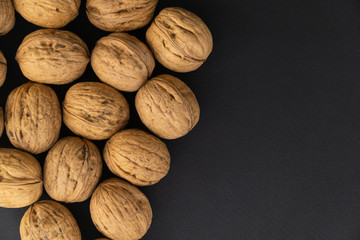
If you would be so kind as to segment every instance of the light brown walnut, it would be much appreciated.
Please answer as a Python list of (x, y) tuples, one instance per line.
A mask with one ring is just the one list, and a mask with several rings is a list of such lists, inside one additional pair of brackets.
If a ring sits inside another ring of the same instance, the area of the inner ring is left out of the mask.
[(0, 137), (2, 136), (4, 129), (4, 115), (3, 110), (0, 106)]
[(5, 57), (1, 51), (0, 52), (0, 88), (4, 83), (6, 78), (7, 72), (7, 62)]
[(7, 34), (14, 26), (15, 24), (15, 11), (11, 0), (0, 0), (0, 36)]

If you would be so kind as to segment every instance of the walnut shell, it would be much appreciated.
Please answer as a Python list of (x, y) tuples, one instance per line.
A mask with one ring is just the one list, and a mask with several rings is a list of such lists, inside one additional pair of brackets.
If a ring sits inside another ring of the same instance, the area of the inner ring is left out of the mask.
[(60, 1), (54, 0), (13, 0), (16, 11), (24, 18), (28, 21), (36, 25), (46, 28), (62, 28), (77, 17), (79, 10), (81, 0), (64, 0)]
[(0, 0), (0, 36), (7, 34), (14, 26), (15, 24), (15, 11), (11, 0)]
[(195, 14), (187, 10), (176, 7), (170, 7), (162, 10), (156, 17), (146, 33), (146, 39), (150, 48), (159, 62), (168, 69), (178, 72), (189, 72), (198, 69), (208, 57), (212, 51), (213, 45), (213, 39), (210, 31), (204, 22)]
[(38, 200), (42, 194), (43, 190), (42, 171), (40, 164), (33, 156), (25, 152), (14, 149), (0, 148), (0, 207), (11, 208), (21, 208), (30, 205)]
[(25, 213), (21, 220), (20, 227), (20, 232), (21, 240), (39, 240), (43, 239), (60, 240), (81, 240), (81, 233), (77, 223), (75, 219), (69, 210), (64, 206), (54, 201), (50, 200), (43, 200), (32, 205)]
[(67, 92), (63, 104), (63, 116), (65, 125), (74, 133), (83, 137), (94, 140), (102, 140), (110, 138), (114, 134), (125, 126), (129, 120), (130, 114), (129, 106), (126, 100), (122, 94), (113, 88), (105, 84), (97, 82), (81, 82), (72, 86)]
[(94, 71), (100, 80), (110, 85), (119, 90), (130, 92), (137, 91), (151, 75), (155, 66), (155, 61), (151, 52), (146, 45), (137, 39), (137, 38), (126, 33), (113, 33), (100, 39), (96, 44), (91, 56), (91, 64)]
[(97, 147), (93, 143), (88, 140), (77, 137), (66, 137), (59, 140), (49, 151), (45, 160), (44, 167), (44, 186), (46, 191), (52, 199), (59, 201), (70, 203), (84, 201), (90, 197), (94, 190), (101, 176), (102, 170), (102, 162), (101, 155)]
[(0, 137), (2, 136), (4, 128), (4, 115), (3, 110), (0, 106)]
[(183, 136), (193, 129), (199, 120), (200, 114), (200, 109), (196, 97), (189, 87), (179, 79), (170, 75), (159, 75), (148, 81), (138, 92), (135, 99), (135, 105), (141, 120), (147, 128), (160, 137), (167, 139), (175, 139)]
[(149, 202), (145, 195), (137, 188), (126, 182), (116, 178), (112, 178), (107, 180), (106, 180), (97, 187), (90, 201), (90, 211), (92, 220), (98, 230), (107, 237), (114, 240), (136, 240), (142, 238), (150, 227), (152, 219), (152, 210)]
[(7, 136), (12, 144), (16, 147), (34, 154), (44, 152), (50, 148), (57, 140), (60, 134), (61, 122), (61, 111), (59, 102), (56, 93), (48, 86), (37, 83), (29, 82), (18, 87), (11, 92), (8, 97), (5, 109), (5, 124)]
[(7, 63), (6, 59), (1, 51), (0, 52), (0, 88), (4, 83), (6, 78), (7, 72)]
[(153, 16), (158, 0), (116, 0), (112, 1), (106, 0), (87, 0), (86, 5), (86, 12), (89, 19), (92, 24), (101, 29), (106, 31), (115, 32), (131, 31), (142, 27), (148, 24), (151, 20)]
[(116, 175), (125, 179), (135, 185), (142, 186), (151, 185), (158, 182), (167, 175), (170, 167), (170, 155), (165, 143), (156, 137), (141, 130), (135, 129), (127, 129), (129, 130), (124, 130), (114, 135), (106, 144), (104, 150), (104, 159), (110, 171)]
[(51, 84), (67, 84), (79, 78), (84, 73), (90, 58), (90, 54), (85, 42), (72, 32), (62, 30), (46, 29), (42, 29), (31, 33), (25, 37), (18, 49), (16, 55), (16, 59), (23, 74), (29, 79), (36, 82)]

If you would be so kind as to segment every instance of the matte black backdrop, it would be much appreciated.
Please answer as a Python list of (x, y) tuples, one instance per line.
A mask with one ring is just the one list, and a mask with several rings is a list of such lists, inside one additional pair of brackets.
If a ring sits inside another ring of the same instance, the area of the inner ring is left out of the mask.
[[(355, 240), (360, 239), (360, 2), (356, 0), (317, 0), (307, 1), (285, 0), (248, 0), (226, 1), (192, 0), (160, 0), (157, 11), (167, 6), (181, 6), (190, 10), (202, 17), (213, 32), (215, 48), (208, 61), (197, 71), (184, 74), (174, 74), (188, 84), (197, 96), (201, 107), (201, 120), (191, 133), (180, 139), (167, 142), (172, 158), (171, 170), (166, 178), (154, 186), (141, 188), (152, 204), (154, 215), (152, 226), (144, 239), (171, 240), (223, 239), (230, 240)], [(5, 106), (6, 97), (12, 89), (26, 81), (14, 59), (16, 49), (27, 34), (39, 28), (27, 22), (18, 15), (16, 26), (8, 35), (0, 38), (0, 48), (8, 59), (9, 74), (5, 84), (0, 90), (0, 105)], [(26, 209), (6, 209), (0, 208), (0, 240), (20, 240), (18, 230), (19, 222)], [(64, 28), (78, 34), (92, 49), (99, 38), (108, 34), (93, 27), (87, 20), (83, 1), (80, 16)], [(85, 240), (90, 240), (101, 236), (92, 224), (87, 202), (67, 205), (78, 221)], [(143, 128), (133, 106), (129, 127)], [(70, 85), (53, 86), (61, 101)], [(97, 81), (93, 71), (89, 68), (79, 81)], [(172, 73), (157, 64), (154, 74)], [(11, 147), (4, 134), (1, 140), (1, 147)], [(132, 32), (144, 41), (144, 29)], [(132, 106), (135, 94), (124, 94)], [(62, 136), (72, 135), (68, 128), (62, 127)], [(102, 180), (113, 176), (105, 168)], [(37, 155), (38, 161), (43, 162), (45, 154)], [(96, 142), (102, 150), (104, 141)]]

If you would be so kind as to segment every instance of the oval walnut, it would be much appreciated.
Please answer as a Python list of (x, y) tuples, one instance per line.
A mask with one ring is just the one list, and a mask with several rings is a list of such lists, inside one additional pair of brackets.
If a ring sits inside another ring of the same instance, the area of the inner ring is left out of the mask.
[(5, 57), (1, 51), (0, 52), (0, 88), (4, 83), (6, 78), (7, 72), (7, 62)]
[(3, 110), (0, 106), (0, 137), (2, 136), (4, 128), (4, 115)]
[(15, 11), (11, 0), (0, 0), (0, 36), (7, 34), (14, 26), (15, 24)]

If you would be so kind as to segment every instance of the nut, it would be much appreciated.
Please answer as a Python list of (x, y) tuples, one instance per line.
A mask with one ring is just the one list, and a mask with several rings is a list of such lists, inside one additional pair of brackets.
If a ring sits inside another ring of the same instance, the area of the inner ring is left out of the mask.
[(84, 41), (80, 39), (77, 35), (69, 31), (49, 29), (42, 29), (31, 33), (25, 37), (18, 49), (16, 55), (16, 59), (20, 67), (23, 74), (29, 79), (36, 82), (51, 84), (67, 84), (79, 78), (84, 72), (89, 61), (90, 56), (89, 51)]
[(0, 148), (0, 207), (11, 208), (19, 208), (27, 206), (33, 203), (39, 199), (43, 191), (42, 170), (38, 161), (31, 155), (27, 153), (14, 149)]
[(67, 91), (63, 105), (63, 116), (65, 125), (76, 134), (89, 139), (96, 140), (101, 140), (109, 138), (128, 123), (130, 115), (129, 106), (123, 95), (111, 87), (105, 84), (97, 82), (82, 82), (74, 85)]
[(14, 26), (15, 24), (15, 11), (11, 0), (0, 0), (0, 36), (3, 35), (7, 34)]
[(152, 211), (149, 201), (143, 193), (135, 187), (126, 182), (116, 178), (113, 178), (106, 180), (97, 187), (90, 201), (90, 211), (92, 220), (98, 230), (107, 237), (114, 240), (135, 240), (140, 239), (144, 236), (151, 224), (152, 218)]
[(42, 239), (61, 240), (81, 240), (81, 233), (77, 223), (75, 219), (69, 210), (64, 206), (54, 201), (49, 200), (45, 200), (36, 203), (31, 206), (25, 213), (21, 220), (20, 227), (20, 235), (22, 240), (38, 240)]
[(86, 12), (89, 19), (92, 24), (101, 29), (107, 31), (114, 32), (118, 32), (134, 30), (142, 27), (148, 24), (151, 20), (154, 14), (155, 8), (157, 4), (158, 0), (139, 0), (135, 1), (131, 0), (117, 0), (113, 1), (103, 0), (87, 0), (86, 5)]
[(146, 38), (149, 45), (156, 58), (162, 65), (171, 70), (178, 72), (188, 72), (196, 70), (201, 66), (211, 53), (213, 46), (213, 39), (210, 31), (203, 21), (195, 14), (187, 10), (176, 7), (170, 7), (162, 10), (155, 18), (149, 29), (146, 31)]
[(4, 115), (3, 110), (0, 106), (0, 137), (2, 136), (4, 128)]
[(141, 120), (147, 128), (160, 137), (167, 139), (175, 139), (183, 136), (193, 129), (199, 120), (200, 114), (200, 109), (195, 95), (187, 85), (177, 78), (170, 75), (160, 75), (151, 79), (142, 87), (141, 87), (136, 96), (135, 103), (136, 108)]
[(135, 129), (130, 129), (128, 130), (124, 130), (114, 135), (106, 144), (104, 150), (104, 159), (111, 172), (118, 176), (123, 178), (135, 185), (142, 186), (151, 185), (156, 183), (162, 179), (168, 173), (170, 166), (170, 154), (165, 144), (159, 139), (141, 130)]
[(101, 155), (97, 147), (93, 143), (88, 140), (77, 137), (66, 137), (59, 140), (51, 149), (47, 155), (44, 166), (44, 187), (51, 198), (55, 200), (69, 203), (85, 201), (93, 193), (102, 173), (102, 162)]
[(4, 83), (6, 78), (7, 70), (7, 63), (6, 59), (1, 51), (0, 52), (0, 88)]
[(138, 90), (152, 74), (155, 66), (155, 61), (150, 50), (149, 50), (145, 44), (140, 41), (135, 37), (125, 33), (113, 33), (100, 39), (96, 44), (91, 56), (91, 64), (94, 71), (100, 80), (110, 85), (119, 90), (130, 92)]
[(37, 83), (29, 82), (18, 87), (11, 92), (8, 97), (5, 109), (5, 125), (7, 135), (12, 144), (16, 147), (34, 154), (44, 152), (50, 148), (55, 143), (59, 136), (61, 125), (61, 111), (59, 102), (56, 93), (50, 87)]

